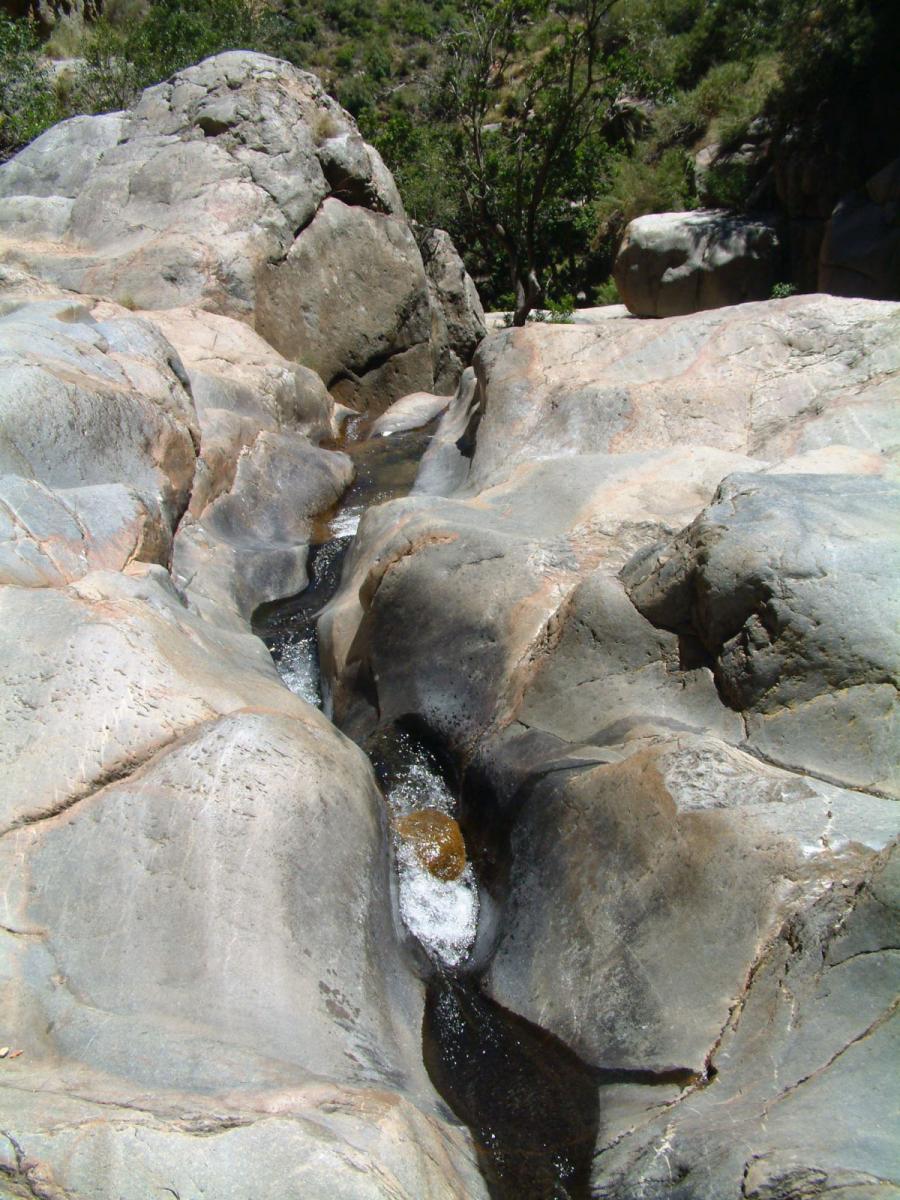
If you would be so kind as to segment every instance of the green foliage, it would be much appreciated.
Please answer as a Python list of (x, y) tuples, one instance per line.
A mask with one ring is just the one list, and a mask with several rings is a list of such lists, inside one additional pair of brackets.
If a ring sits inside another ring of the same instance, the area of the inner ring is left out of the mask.
[(594, 304), (597, 306), (605, 306), (616, 305), (622, 303), (616, 282), (611, 276), (608, 279), (595, 287), (593, 295)]
[(167, 78), (177, 71), (214, 54), (230, 49), (250, 49), (273, 52), (277, 28), (270, 11), (251, 0), (155, 0), (143, 16), (120, 19), (117, 24), (103, 17), (88, 31), (82, 53), (86, 63), (76, 79), (71, 102), (83, 111), (98, 112), (125, 107), (143, 87)]
[(60, 114), (51, 74), (39, 62), (40, 45), (35, 23), (27, 19), (13, 20), (0, 15), (0, 158), (5, 158), (42, 132), (59, 118)]
[[(826, 166), (836, 199), (896, 154), (893, 113), (900, 110), (900, 3), (893, 0), (601, 0), (105, 0), (102, 19), (90, 26), (77, 46), (72, 22), (59, 24), (46, 50), (86, 59), (79, 73), (55, 79), (41, 64), (35, 24), (0, 17), (0, 156), (6, 156), (63, 115), (124, 107), (140, 89), (222, 49), (245, 48), (273, 53), (315, 73), (356, 119), (392, 169), (409, 213), (417, 222), (450, 230), (489, 306), (516, 305), (510, 281), (532, 276), (534, 299), (542, 282), (549, 296), (587, 294), (604, 303), (617, 300), (609, 275), (619, 236), (627, 220), (644, 213), (694, 207), (700, 202), (692, 165), (699, 151), (714, 144), (724, 151), (703, 173), (702, 202), (739, 210), (758, 194), (761, 172), (743, 144), (790, 144)], [(566, 108), (590, 74), (589, 104)], [(584, 35), (590, 12), (600, 18), (592, 41)], [(585, 55), (590, 42), (596, 55), (589, 69)]]
[(770, 295), (770, 299), (784, 299), (796, 294), (797, 290), (796, 286), (790, 283), (784, 282), (779, 282), (773, 285)]
[(610, 236), (617, 238), (628, 222), (638, 216), (657, 212), (678, 211), (692, 206), (694, 199), (691, 170), (688, 156), (682, 148), (675, 146), (666, 150), (654, 161), (644, 161), (640, 158), (621, 155), (613, 165), (609, 182), (594, 205), (597, 228), (597, 242)]

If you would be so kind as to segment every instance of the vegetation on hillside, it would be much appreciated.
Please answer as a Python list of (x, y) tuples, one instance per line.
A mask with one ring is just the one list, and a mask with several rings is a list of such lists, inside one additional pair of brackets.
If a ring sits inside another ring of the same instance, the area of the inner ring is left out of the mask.
[(900, 6), (893, 0), (187, 0), (106, 0), (103, 17), (77, 36), (60, 24), (46, 50), (78, 60), (76, 69), (53, 71), (45, 64), (35, 23), (0, 18), (0, 157), (9, 154), (56, 120), (72, 113), (122, 107), (138, 90), (189, 64), (226, 48), (262, 49), (315, 72), (356, 118), (394, 173), (410, 215), (424, 226), (446, 227), (460, 246), (489, 306), (524, 307), (543, 294), (551, 303), (613, 298), (608, 278), (617, 240), (626, 221), (641, 213), (712, 204), (735, 208), (772, 203), (779, 146), (825, 156), (835, 189), (853, 186), (896, 153)]

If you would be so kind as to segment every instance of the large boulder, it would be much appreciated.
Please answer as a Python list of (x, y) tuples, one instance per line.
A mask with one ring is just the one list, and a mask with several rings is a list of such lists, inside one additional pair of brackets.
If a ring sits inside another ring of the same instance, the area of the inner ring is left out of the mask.
[(452, 392), (458, 383), (462, 369), (468, 365), (478, 344), (486, 334), (485, 317), (476, 288), (448, 234), (444, 230), (419, 228), (419, 240), (431, 298), (433, 329), (435, 391), (441, 394)]
[(848, 296), (863, 296), (878, 299), (900, 299), (900, 159), (896, 159), (869, 180), (864, 190), (843, 197), (836, 206), (826, 227), (820, 251), (818, 285), (821, 291)]
[(749, 304), (658, 322), (616, 317), (595, 326), (538, 326), (500, 333), (484, 343), (475, 363), (478, 386), (473, 398), (462, 488), (479, 491), (535, 459), (591, 452), (619, 453), (672, 446), (710, 446), (775, 462), (803, 454), (838, 455), (840, 445), (856, 452), (852, 471), (880, 469), (897, 454), (896, 375), (900, 368), (900, 305), (806, 295), (763, 304)]
[(497, 924), (479, 939), (473, 964), (493, 998), (565, 1040), (594, 1068), (603, 1091), (593, 1186), (598, 1196), (670, 1198), (740, 1196), (785, 1200), (799, 1190), (900, 1187), (884, 1113), (897, 1091), (883, 1065), (894, 1009), (898, 917), (887, 857), (900, 828), (896, 806), (896, 626), (889, 580), (897, 552), (896, 489), (884, 478), (896, 471), (899, 305), (808, 296), (646, 323), (618, 317), (591, 328), (535, 327), (498, 333), (484, 342), (432, 442), (414, 494), (364, 517), (339, 590), (318, 625), (337, 720), (359, 737), (412, 717), (454, 763), (462, 779), (462, 821)]
[(767, 298), (780, 277), (781, 249), (777, 225), (767, 217), (739, 216), (720, 209), (703, 211), (653, 214), (636, 218), (627, 227), (614, 264), (614, 276), (618, 290), (629, 310), (640, 317), (667, 317)]
[(95, 567), (122, 568), (135, 559), (167, 563), (175, 529), (189, 501), (199, 439), (198, 418), (184, 370), (174, 350), (153, 325), (111, 305), (98, 320), (81, 298), (7, 298), (0, 321), (0, 497), (0, 581), (31, 586), (69, 582)]
[[(344, 399), (380, 407), (408, 391), (432, 388), (434, 361), (453, 386), (449, 354), (458, 354), (457, 299), (430, 285), (396, 188), (376, 151), (364, 143), (351, 117), (326, 94), (315, 77), (265, 55), (234, 51), (211, 58), (144, 92), (130, 110), (96, 117), (77, 117), (52, 128), (0, 169), (4, 255), (65, 288), (145, 309), (195, 306), (248, 322), (284, 355), (318, 372), (327, 387), (350, 379)], [(432, 346), (433, 327), (442, 343)]]

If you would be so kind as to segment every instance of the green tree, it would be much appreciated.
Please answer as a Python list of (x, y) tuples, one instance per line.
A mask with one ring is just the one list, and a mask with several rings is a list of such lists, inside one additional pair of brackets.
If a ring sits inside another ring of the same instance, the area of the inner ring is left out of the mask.
[(513, 323), (521, 326), (543, 298), (549, 228), (560, 224), (580, 200), (572, 179), (585, 164), (584, 149), (591, 142), (595, 155), (603, 155), (602, 136), (627, 65), (619, 54), (608, 53), (609, 16), (616, 0), (491, 0), (467, 0), (460, 27), (449, 40), (446, 85), (459, 136), (462, 189), (474, 230), (488, 248), (491, 244), (504, 256), (515, 298)]

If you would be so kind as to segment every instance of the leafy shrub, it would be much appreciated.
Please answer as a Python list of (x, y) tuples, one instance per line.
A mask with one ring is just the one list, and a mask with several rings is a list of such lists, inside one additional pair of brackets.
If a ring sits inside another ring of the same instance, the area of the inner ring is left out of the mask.
[(773, 285), (770, 295), (770, 299), (784, 299), (796, 294), (797, 290), (796, 286), (790, 283), (784, 282), (779, 282)]
[(28, 19), (13, 20), (0, 15), (0, 159), (4, 159), (45, 130), (60, 117), (52, 76), (39, 62), (40, 44), (35, 23)]
[(611, 277), (595, 287), (593, 295), (594, 299), (594, 303), (598, 306), (605, 306), (616, 305), (622, 303), (621, 297), (619, 293), (617, 285), (614, 279)]
[(657, 161), (643, 161), (639, 159), (623, 157), (616, 162), (608, 188), (593, 206), (597, 222), (597, 237), (617, 236), (628, 222), (638, 216), (657, 212), (678, 211), (691, 207), (694, 198), (688, 157), (681, 147), (673, 147), (664, 151)]
[(726, 162), (716, 163), (709, 167), (703, 182), (704, 202), (713, 207), (738, 210), (744, 207), (752, 188), (753, 182), (747, 163), (736, 161)]

